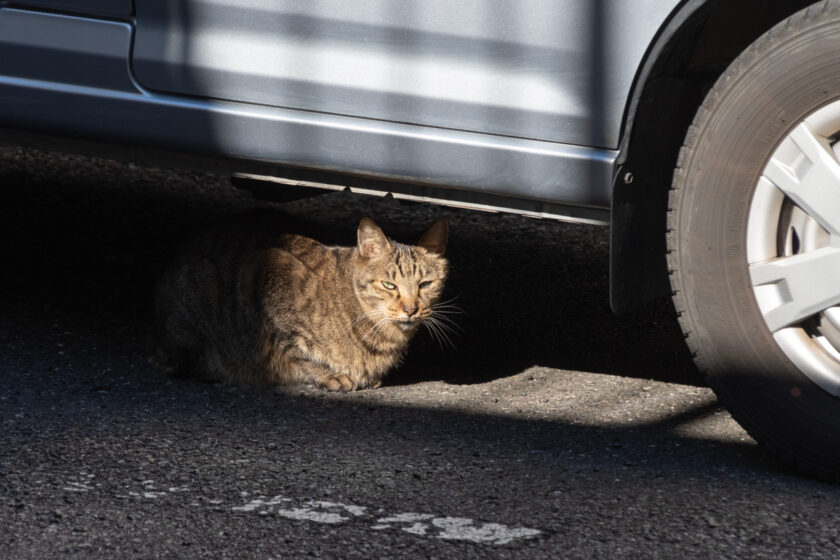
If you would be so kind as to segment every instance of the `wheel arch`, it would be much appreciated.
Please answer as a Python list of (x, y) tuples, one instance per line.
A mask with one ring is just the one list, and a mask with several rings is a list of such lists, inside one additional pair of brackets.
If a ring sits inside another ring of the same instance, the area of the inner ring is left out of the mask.
[(668, 193), (679, 150), (698, 107), (715, 81), (748, 45), (776, 24), (797, 11), (816, 2), (809, 0), (685, 0), (663, 26), (640, 67), (627, 105), (613, 181), (610, 240), (610, 304), (615, 313), (624, 313), (638, 308), (650, 300), (669, 293), (666, 260), (665, 228)]

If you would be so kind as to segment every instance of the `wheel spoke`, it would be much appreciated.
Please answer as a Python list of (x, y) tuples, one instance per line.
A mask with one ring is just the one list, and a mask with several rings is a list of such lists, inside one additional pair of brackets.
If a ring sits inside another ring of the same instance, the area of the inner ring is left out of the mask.
[[(761, 310), (772, 333), (799, 322), (830, 307), (840, 304), (840, 248), (825, 247), (810, 252), (751, 265), (750, 270), (751, 278)], [(762, 287), (771, 287), (773, 296), (768, 297)]]
[(792, 162), (789, 157), (782, 159), (777, 155), (772, 158), (765, 169), (764, 175), (832, 235), (840, 234), (840, 165), (827, 139), (813, 133), (806, 124), (802, 123), (791, 132), (789, 138), (804, 156), (805, 160), (798, 158)]

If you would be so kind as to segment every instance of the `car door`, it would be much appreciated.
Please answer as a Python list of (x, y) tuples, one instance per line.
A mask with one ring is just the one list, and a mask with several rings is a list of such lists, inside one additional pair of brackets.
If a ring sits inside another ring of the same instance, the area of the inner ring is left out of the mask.
[(653, 36), (678, 2), (674, 0), (523, 0), (512, 2), (489, 0), (382, 0), (360, 1), (332, 0), (136, 0), (136, 37), (132, 63), (137, 81), (148, 90), (441, 128), (615, 149), (627, 97), (638, 66)]
[(16, 8), (44, 10), (75, 14), (82, 14), (86, 16), (109, 16), (116, 17), (132, 15), (133, 11), (132, 0), (22, 0), (14, 2), (8, 2)]

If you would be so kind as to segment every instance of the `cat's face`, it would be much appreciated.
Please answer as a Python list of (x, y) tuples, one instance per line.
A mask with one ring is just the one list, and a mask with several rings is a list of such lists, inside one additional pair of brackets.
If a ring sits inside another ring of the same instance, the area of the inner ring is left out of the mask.
[(443, 255), (448, 237), (448, 227), (445, 220), (438, 220), (424, 235), (416, 246), (403, 245), (389, 241), (378, 227), (366, 217), (360, 224), (358, 234), (358, 257), (355, 272), (355, 290), (365, 314), (377, 325), (390, 325), (408, 333), (413, 332), (423, 321), (432, 317), (442, 292), (449, 265)]

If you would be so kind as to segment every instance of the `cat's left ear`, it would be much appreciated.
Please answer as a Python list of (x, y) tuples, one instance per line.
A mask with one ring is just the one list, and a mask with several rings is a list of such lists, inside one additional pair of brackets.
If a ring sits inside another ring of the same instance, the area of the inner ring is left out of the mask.
[(442, 256), (445, 253), (448, 240), (449, 232), (448, 220), (445, 218), (438, 218), (432, 225), (423, 235), (417, 245), (431, 252)]
[(391, 251), (393, 247), (385, 235), (372, 219), (364, 216), (360, 222), (357, 232), (357, 247), (359, 252), (362, 257), (371, 259), (380, 257)]

